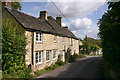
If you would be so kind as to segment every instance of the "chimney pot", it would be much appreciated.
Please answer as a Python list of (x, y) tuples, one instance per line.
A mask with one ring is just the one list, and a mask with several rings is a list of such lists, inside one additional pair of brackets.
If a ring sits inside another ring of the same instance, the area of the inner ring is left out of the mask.
[(10, 9), (11, 7), (11, 0), (6, 0), (5, 5), (9, 7)]

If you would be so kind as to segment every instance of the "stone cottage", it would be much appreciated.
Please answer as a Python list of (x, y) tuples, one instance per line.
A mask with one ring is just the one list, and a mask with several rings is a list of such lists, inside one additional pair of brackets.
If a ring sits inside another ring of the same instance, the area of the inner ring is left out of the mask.
[(67, 28), (69, 27), (63, 27), (62, 24), (62, 17), (58, 16), (57, 16), (55, 20), (52, 16), (47, 16), (48, 11), (40, 11), (40, 15), (39, 18), (37, 18), (13, 9), (7, 6), (6, 5), (5, 10), (22, 26), (25, 30), (25, 35), (27, 39), (27, 43), (28, 43), (26, 47), (26, 55), (25, 57), (26, 65), (31, 66), (34, 71), (42, 69), (46, 66), (50, 66), (50, 65), (55, 63), (57, 60), (59, 54), (63, 55), (62, 56), (62, 60), (64, 63), (65, 59), (65, 53), (69, 47), (70, 50), (71, 49), (72, 56), (75, 53), (79, 54), (79, 42), (80, 40)]

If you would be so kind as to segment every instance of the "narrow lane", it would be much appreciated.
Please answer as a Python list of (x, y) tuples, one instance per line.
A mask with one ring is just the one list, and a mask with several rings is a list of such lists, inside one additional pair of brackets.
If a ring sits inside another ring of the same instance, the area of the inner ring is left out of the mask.
[(93, 57), (89, 57), (82, 59), (81, 59), (73, 63), (65, 65), (65, 66), (58, 68), (55, 70), (51, 72), (44, 75), (39, 76), (38, 78), (104, 78), (103, 76), (102, 67), (102, 63), (103, 59), (102, 56), (91, 56)]

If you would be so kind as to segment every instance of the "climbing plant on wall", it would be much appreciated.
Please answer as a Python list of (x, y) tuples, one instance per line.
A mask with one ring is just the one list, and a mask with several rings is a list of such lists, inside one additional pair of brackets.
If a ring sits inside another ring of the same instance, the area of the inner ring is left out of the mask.
[(26, 40), (24, 33), (24, 29), (16, 22), (13, 20), (13, 21), (10, 19), (6, 19), (2, 21), (2, 68), (5, 73), (11, 73), (21, 69), (24, 69), (25, 67), (25, 58), (26, 50), (25, 48), (26, 44), (25, 40)]

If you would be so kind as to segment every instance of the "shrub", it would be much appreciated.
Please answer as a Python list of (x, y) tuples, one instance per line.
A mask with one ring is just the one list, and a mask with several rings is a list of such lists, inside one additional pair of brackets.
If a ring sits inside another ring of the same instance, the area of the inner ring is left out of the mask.
[(70, 63), (75, 62), (75, 58), (74, 55), (70, 55), (69, 61)]
[(9, 74), (3, 73), (3, 79), (8, 78), (33, 78), (33, 75), (29, 73), (32, 71), (30, 69), (26, 69), (24, 70), (18, 70), (17, 72), (13, 72)]
[(63, 66), (65, 63), (62, 61), (58, 61), (55, 63), (61, 66)]
[(78, 59), (79, 57), (79, 56), (76, 52), (74, 55), (75, 59)]

